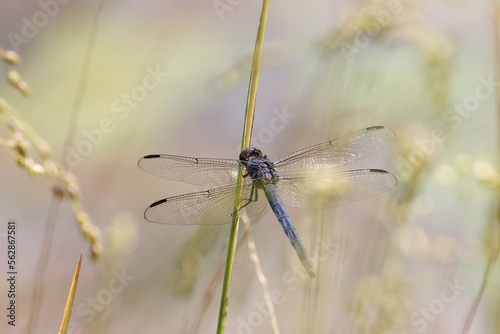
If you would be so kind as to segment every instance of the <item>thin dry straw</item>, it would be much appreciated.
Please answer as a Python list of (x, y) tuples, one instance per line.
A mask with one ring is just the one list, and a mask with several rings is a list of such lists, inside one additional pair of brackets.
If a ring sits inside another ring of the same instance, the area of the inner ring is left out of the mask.
[(464, 334), (470, 333), (469, 332), (483, 296), (491, 273), (494, 266), (497, 260), (500, 251), (500, 247), (498, 245), (496, 251), (491, 253), (486, 269), (483, 276), (483, 280), (480, 288), (476, 296), (467, 316), (464, 326), (461, 333)]
[(63, 158), (66, 157), (65, 148), (72, 145), (77, 128), (78, 121), (81, 109), (81, 105), (87, 88), (88, 78), (90, 70), (90, 66), (95, 47), (98, 29), (98, 25), (100, 21), (100, 17), (104, 6), (107, 0), (101, 0), (99, 4), (92, 23), (91, 34), (86, 47), (81, 69), (79, 84), (73, 103), (70, 114), (70, 117), (63, 147)]
[[(466, 334), (469, 332), (483, 296), (491, 274), (499, 255), (500, 251), (500, 240), (497, 240), (496, 250), (492, 251), (486, 268), (483, 275), (483, 280), (479, 290), (470, 309), (461, 333)], [(494, 1), (493, 5), (495, 6), (494, 29), (494, 39), (496, 66), (496, 82), (500, 77), (500, 66), (499, 62), (500, 50), (500, 4), (498, 1)], [(500, 226), (500, 188), (496, 190), (496, 201), (497, 199), (496, 208), (497, 212), (496, 216), (497, 222)], [(497, 110), (498, 131), (500, 131), (500, 93), (497, 92), (497, 102), (496, 106)], [(499, 162), (500, 162), (500, 158), (497, 157)]]
[[(262, 53), (263, 42), (269, 4), (269, 0), (264, 0), (263, 3), (259, 26), (256, 41), (254, 53), (248, 93), (241, 150), (250, 147), (253, 125), (258, 82)], [(240, 168), (238, 176), (237, 187), (237, 191), (235, 201), (233, 218), (229, 241), (225, 273), (221, 298), (218, 322), (217, 330), (217, 334), (223, 334), (225, 330), (227, 315), (230, 286), (232, 275), (232, 270), (234, 263), (234, 257), (236, 248), (239, 217), (237, 210), (242, 196), (243, 187), (242, 186), (243, 180), (242, 173)]]
[[(33, 291), (27, 333), (30, 334), (37, 326), (40, 309), (40, 305), (43, 298), (44, 288), (45, 274), (51, 251), (56, 219), (61, 199), (53, 191), (51, 203), (51, 207), (48, 214), (45, 228), (41, 253), (37, 263), (37, 267), (35, 275), (36, 278)], [(85, 91), (91, 58), (94, 48), (98, 24), (103, 7), (107, 0), (101, 0), (99, 4), (92, 24), (91, 33), (82, 65), (80, 81), (70, 114), (70, 118), (63, 148), (62, 158), (64, 159), (65, 155), (64, 150), (67, 146), (71, 145), (73, 141), (79, 114), (81, 107), (81, 102)]]
[(250, 259), (254, 262), (256, 273), (263, 290), (263, 294), (269, 313), (274, 334), (280, 334), (279, 328), (277, 322), (274, 306), (269, 290), (267, 279), (263, 272), (258, 255), (255, 242), (252, 231), (252, 227), (248, 218), (241, 218), (245, 226), (245, 229), (248, 234), (248, 240), (247, 244), (250, 252)]

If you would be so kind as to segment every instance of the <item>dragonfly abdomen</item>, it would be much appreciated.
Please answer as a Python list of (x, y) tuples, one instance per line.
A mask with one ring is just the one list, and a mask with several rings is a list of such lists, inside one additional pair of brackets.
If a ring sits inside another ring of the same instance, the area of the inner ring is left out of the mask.
[(304, 267), (307, 271), (311, 277), (315, 277), (314, 273), (312, 269), (312, 265), (309, 259), (305, 248), (287, 211), (282, 202), (281, 198), (277, 189), (273, 184), (268, 184), (264, 186), (265, 193), (269, 203), (275, 215), (283, 228), (285, 233), (289, 239), (298, 255)]

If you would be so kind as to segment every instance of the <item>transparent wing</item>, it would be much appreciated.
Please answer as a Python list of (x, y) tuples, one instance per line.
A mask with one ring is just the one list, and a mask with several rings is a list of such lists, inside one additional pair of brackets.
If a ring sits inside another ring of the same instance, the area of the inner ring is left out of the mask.
[(375, 126), (360, 130), (340, 138), (327, 142), (306, 148), (286, 155), (274, 162), (275, 167), (279, 174), (295, 171), (299, 171), (311, 169), (323, 169), (343, 166), (358, 160), (369, 156), (386, 147), (394, 139), (395, 135), (394, 131), (389, 128), (381, 126)]
[[(147, 221), (155, 223), (173, 225), (218, 225), (232, 223), (233, 210), (236, 193), (236, 185), (232, 185), (199, 192), (181, 195), (168, 198), (158, 201), (150, 205), (145, 211), (144, 216)], [(262, 190), (255, 187), (253, 191), (257, 191), (257, 200), (255, 200), (255, 192), (252, 197), (252, 182), (250, 181), (243, 186), (243, 195), (242, 206), (247, 203), (252, 198), (251, 202), (240, 210), (241, 217), (250, 217), (259, 214), (268, 206), (265, 194)]]
[(304, 208), (326, 208), (333, 207), (369, 198), (375, 196), (391, 189), (397, 184), (396, 177), (387, 171), (376, 169), (366, 169), (362, 170), (354, 170), (335, 173), (331, 172), (327, 173), (315, 173), (312, 175), (290, 175), (280, 176), (277, 187), (283, 202), (286, 206)]
[(157, 154), (159, 155), (149, 155), (144, 157), (139, 160), (138, 164), (141, 169), (149, 173), (166, 179), (185, 182), (190, 184), (201, 185), (227, 185), (236, 183), (239, 169), (239, 160), (223, 159), (201, 158), (194, 158), (179, 156)]

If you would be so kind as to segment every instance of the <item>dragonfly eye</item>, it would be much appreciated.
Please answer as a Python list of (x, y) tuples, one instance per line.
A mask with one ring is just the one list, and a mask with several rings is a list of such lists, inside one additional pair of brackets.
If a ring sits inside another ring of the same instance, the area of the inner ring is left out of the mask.
[(239, 161), (240, 160), (246, 162), (248, 162), (253, 159), (256, 158), (262, 158), (263, 156), (262, 152), (260, 149), (256, 148), (249, 148), (244, 150), (240, 153)]

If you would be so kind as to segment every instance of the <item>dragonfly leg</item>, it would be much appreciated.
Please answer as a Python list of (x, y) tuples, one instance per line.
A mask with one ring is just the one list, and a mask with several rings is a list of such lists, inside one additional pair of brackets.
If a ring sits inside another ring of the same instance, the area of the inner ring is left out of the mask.
[[(258, 192), (256, 187), (255, 184), (252, 184), (252, 187), (250, 197), (247, 202), (238, 209), (238, 211), (242, 209), (248, 205), (253, 202), (256, 202), (258, 199)], [(255, 193), (255, 198), (254, 200), (252, 199), (254, 196)]]

